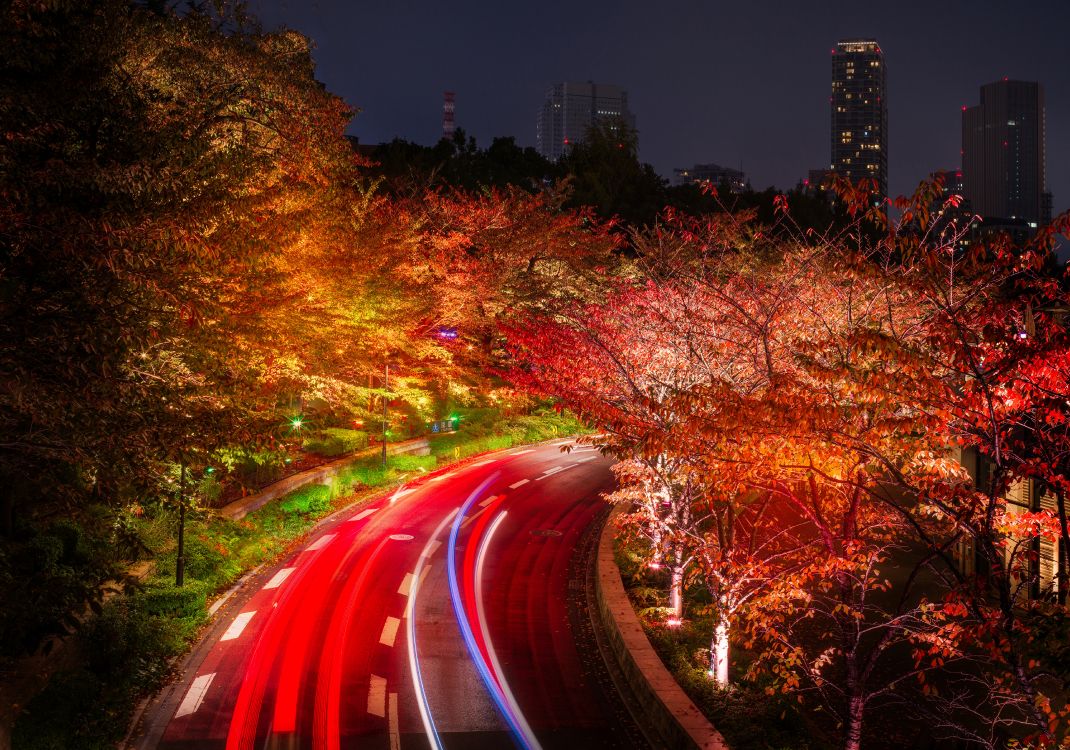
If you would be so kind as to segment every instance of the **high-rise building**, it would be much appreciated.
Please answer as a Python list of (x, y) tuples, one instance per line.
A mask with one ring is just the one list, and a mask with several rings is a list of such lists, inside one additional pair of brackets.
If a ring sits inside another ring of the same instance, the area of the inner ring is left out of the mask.
[(673, 173), (672, 184), (678, 186), (690, 184), (700, 184), (707, 183), (716, 187), (726, 183), (734, 193), (744, 192), (749, 189), (749, 183), (744, 173), (740, 170), (713, 164), (697, 164), (688, 169), (674, 168)]
[(615, 85), (598, 84), (589, 81), (584, 83), (568, 82), (555, 84), (547, 89), (545, 100), (538, 114), (537, 129), (537, 149), (545, 158), (555, 161), (566, 153), (569, 145), (583, 140), (591, 126), (599, 122), (623, 122), (628, 128), (635, 129), (635, 118), (628, 108), (627, 92)]
[(1035, 223), (1050, 218), (1050, 197), (1045, 195), (1045, 113), (1043, 89), (1039, 83), (1004, 79), (981, 87), (979, 105), (962, 107), (962, 165), (964, 192), (973, 212), (986, 218), (1021, 219)]
[(840, 40), (832, 52), (831, 138), (831, 171), (855, 183), (864, 178), (875, 180), (881, 195), (887, 195), (888, 163), (888, 127), (885, 62), (882, 50), (876, 41), (871, 39)]

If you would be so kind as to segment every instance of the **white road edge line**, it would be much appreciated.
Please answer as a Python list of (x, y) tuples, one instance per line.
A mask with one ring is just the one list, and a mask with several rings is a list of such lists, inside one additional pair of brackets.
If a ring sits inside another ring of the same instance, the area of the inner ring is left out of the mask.
[(221, 637), (220, 641), (236, 640), (239, 637), (252, 618), (256, 613), (256, 611), (250, 611), (248, 612), (243, 612), (237, 615), (231, 624)]
[(516, 489), (525, 484), (529, 483), (531, 480), (526, 478), (510, 485), (509, 486), (510, 489)]
[(297, 569), (293, 567), (280, 569), (263, 587), (263, 589), (274, 589), (280, 587), (283, 582)]
[(522, 455), (532, 453), (537, 449), (526, 449), (513, 452), (509, 455)]
[(401, 620), (392, 616), (388, 616), (385, 621), (379, 641), (380, 644), (385, 645), (389, 647), (393, 647)]
[(214, 679), (216, 673), (211, 673), (199, 676), (193, 680), (183, 700), (175, 713), (174, 718), (178, 718), (195, 713), (202, 703), (209, 687)]
[(491, 464), (497, 461), (499, 459), (487, 459), (471, 464), (470, 468), (480, 467)]

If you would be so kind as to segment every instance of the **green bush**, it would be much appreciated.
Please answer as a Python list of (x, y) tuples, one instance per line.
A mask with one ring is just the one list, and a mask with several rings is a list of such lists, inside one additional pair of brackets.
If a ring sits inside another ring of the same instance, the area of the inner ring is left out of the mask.
[(180, 588), (166, 583), (151, 585), (135, 597), (136, 607), (147, 615), (184, 618), (197, 616), (205, 611), (207, 595), (207, 586), (200, 581), (192, 580)]
[(341, 428), (326, 428), (304, 441), (304, 450), (326, 457), (338, 456), (354, 452), (368, 447), (369, 437), (367, 432)]
[(285, 512), (291, 514), (315, 514), (322, 513), (330, 507), (331, 495), (331, 488), (325, 485), (315, 484), (302, 487), (287, 494), (278, 505)]

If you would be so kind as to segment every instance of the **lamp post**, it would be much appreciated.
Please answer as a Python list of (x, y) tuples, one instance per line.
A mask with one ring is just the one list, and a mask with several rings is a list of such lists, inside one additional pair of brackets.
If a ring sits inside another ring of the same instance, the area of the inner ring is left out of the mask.
[(386, 392), (389, 386), (389, 363), (384, 364), (384, 387), (382, 412), (382, 443), (381, 456), (382, 466), (386, 468), (387, 451), (386, 442), (387, 438), (388, 416), (388, 398)]
[(179, 509), (179, 518), (178, 541), (176, 561), (176, 574), (175, 583), (176, 587), (182, 587), (184, 584), (184, 568), (185, 564), (184, 549), (184, 536), (185, 514), (186, 507), (185, 496), (186, 466), (184, 460), (180, 462)]

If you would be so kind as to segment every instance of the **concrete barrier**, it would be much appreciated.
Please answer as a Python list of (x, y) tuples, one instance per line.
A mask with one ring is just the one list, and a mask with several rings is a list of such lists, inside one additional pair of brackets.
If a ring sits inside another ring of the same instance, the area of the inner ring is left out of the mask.
[[(240, 519), (270, 502), (299, 488), (311, 484), (329, 484), (339, 472), (357, 461), (381, 454), (381, 445), (369, 448), (285, 478), (268, 486), (254, 494), (233, 502), (219, 509), (220, 515), (233, 520)], [(428, 455), (430, 447), (427, 437), (422, 437), (387, 445), (387, 454), (392, 455), (405, 454)]]
[(641, 707), (645, 714), (639, 719), (654, 730), (663, 743), (661, 747), (684, 750), (730, 750), (723, 737), (685, 693), (665, 666), (649, 641), (626, 593), (614, 555), (615, 519), (626, 510), (624, 506), (617, 506), (611, 513), (601, 534), (597, 554), (595, 577), (595, 594), (606, 642), (625, 683), (623, 687), (630, 691), (633, 705)]

